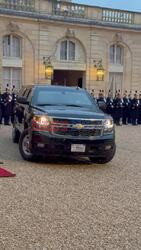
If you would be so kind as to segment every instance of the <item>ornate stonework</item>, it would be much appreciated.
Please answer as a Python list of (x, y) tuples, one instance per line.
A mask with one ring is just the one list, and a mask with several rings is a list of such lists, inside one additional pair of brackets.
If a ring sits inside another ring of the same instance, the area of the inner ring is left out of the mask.
[(19, 27), (16, 23), (10, 22), (9, 23), (7, 27), (7, 29), (11, 32), (15, 32), (19, 31)]
[(121, 34), (120, 33), (116, 33), (114, 36), (113, 41), (114, 42), (118, 43), (123, 42), (123, 39)]
[(68, 38), (74, 38), (75, 36), (75, 31), (71, 29), (68, 28), (66, 31), (65, 36)]

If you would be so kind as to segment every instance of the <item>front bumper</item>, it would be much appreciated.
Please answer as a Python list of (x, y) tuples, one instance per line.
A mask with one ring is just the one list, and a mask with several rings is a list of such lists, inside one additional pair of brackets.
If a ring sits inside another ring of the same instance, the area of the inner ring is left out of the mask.
[[(110, 155), (113, 151), (115, 147), (115, 138), (114, 133), (92, 139), (67, 138), (57, 137), (48, 133), (42, 131), (40, 132), (35, 131), (31, 133), (30, 142), (30, 148), (33, 154), (47, 156), (47, 155), (52, 156), (66, 156), (68, 155), (73, 156), (80, 155), (78, 156), (95, 157), (106, 157)], [(74, 144), (82, 144), (86, 145), (86, 149), (85, 152), (71, 152), (71, 145)]]

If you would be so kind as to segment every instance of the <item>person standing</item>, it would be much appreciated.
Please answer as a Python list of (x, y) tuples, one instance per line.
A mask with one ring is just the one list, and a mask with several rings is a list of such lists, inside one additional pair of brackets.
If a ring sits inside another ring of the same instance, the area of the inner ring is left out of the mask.
[(114, 108), (113, 104), (113, 100), (111, 91), (109, 89), (108, 96), (106, 99), (106, 110), (107, 114), (110, 114), (113, 118), (113, 108)]
[(3, 116), (4, 105), (2, 104), (4, 104), (3, 101), (3, 96), (1, 92), (1, 89), (0, 92), (0, 124), (2, 124)]
[(136, 94), (135, 92), (134, 97), (131, 102), (131, 119), (132, 125), (137, 125), (138, 124), (137, 119), (138, 121), (138, 111), (139, 101), (137, 97), (137, 92)]
[(10, 125), (11, 108), (12, 97), (10, 93), (10, 89), (8, 88), (6, 88), (6, 90), (3, 94), (3, 102), (4, 108), (3, 112), (4, 116), (4, 125)]
[(16, 94), (15, 85), (13, 85), (12, 91), (12, 95), (11, 108), (11, 122), (13, 125), (14, 121), (14, 110), (16, 102)]
[(128, 96), (129, 103), (128, 106), (128, 124), (131, 124), (131, 109), (132, 97), (132, 93), (131, 90)]
[(97, 101), (98, 106), (100, 107), (102, 103), (102, 108), (100, 108), (104, 111), (102, 112), (106, 112), (106, 100), (104, 96), (104, 92), (105, 91), (101, 90), (100, 89), (99, 94)]
[(127, 96), (127, 92), (125, 92), (123, 99), (123, 123), (124, 125), (128, 125), (129, 113), (129, 103), (130, 105), (129, 100)]
[(139, 95), (139, 99), (138, 112), (138, 124), (140, 124), (141, 126), (141, 94)]
[(120, 93), (117, 93), (117, 96), (115, 97), (113, 103), (114, 109), (113, 113), (114, 111), (114, 121), (116, 125), (122, 125), (122, 118), (123, 104), (123, 99), (121, 97)]

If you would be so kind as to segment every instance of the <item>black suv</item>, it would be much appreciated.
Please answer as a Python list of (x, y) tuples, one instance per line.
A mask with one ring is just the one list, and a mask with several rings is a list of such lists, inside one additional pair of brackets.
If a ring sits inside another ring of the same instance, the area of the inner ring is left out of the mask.
[(89, 157), (92, 162), (99, 163), (107, 163), (114, 157), (116, 149), (115, 140), (115, 132), (112, 118), (101, 111), (94, 100), (88, 92), (77, 87), (73, 87), (38, 85), (34, 85), (30, 86), (25, 86), (19, 91), (15, 108), (14, 121), (12, 134), (13, 142), (19, 142), (19, 149), (22, 156), (25, 160), (33, 160), (37, 155), (50, 156), (82, 156)]

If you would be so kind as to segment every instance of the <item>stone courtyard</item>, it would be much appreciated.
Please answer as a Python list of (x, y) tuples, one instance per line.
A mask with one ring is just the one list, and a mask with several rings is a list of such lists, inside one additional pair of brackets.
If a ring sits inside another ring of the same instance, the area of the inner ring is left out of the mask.
[(11, 138), (11, 127), (6, 127), (2, 126), (0, 129), (0, 161), (4, 162), (3, 166), (15, 173), (17, 177), (11, 178), (0, 178), (0, 195), (1, 199), (0, 206), (0, 249), (3, 250), (137, 250), (141, 249), (141, 147), (141, 126), (130, 126), (117, 127), (116, 131), (117, 153), (113, 160), (107, 165), (100, 165), (92, 164), (86, 159), (55, 159), (33, 163), (26, 162), (22, 160), (18, 150), (18, 145), (12, 143)]

